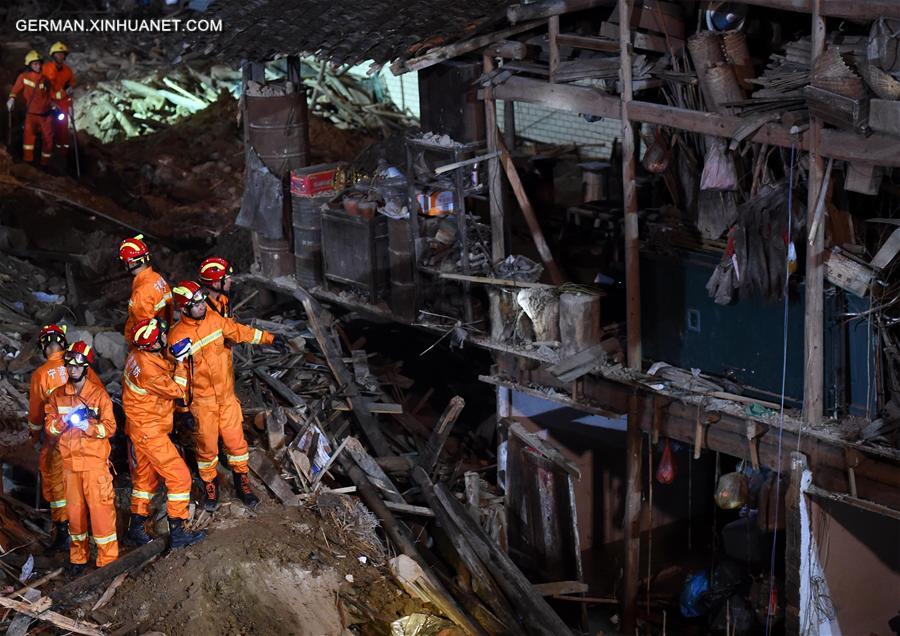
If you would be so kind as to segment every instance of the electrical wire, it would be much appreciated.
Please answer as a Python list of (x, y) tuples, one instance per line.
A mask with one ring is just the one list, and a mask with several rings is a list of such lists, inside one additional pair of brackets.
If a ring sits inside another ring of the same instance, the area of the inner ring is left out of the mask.
[[(788, 343), (789, 313), (789, 294), (790, 264), (786, 261), (783, 297), (783, 340), (782, 373), (779, 409), (779, 419), (776, 466), (775, 501), (780, 502), (780, 494), (782, 463), (782, 446), (784, 427)], [(774, 609), (771, 600), (771, 591), (774, 587), (777, 540), (778, 516), (780, 506), (776, 503), (775, 507), (770, 566), (769, 583), (770, 599), (767, 603), (765, 636), (770, 636), (774, 615)], [(795, 165), (796, 145), (792, 143), (789, 166), (787, 212), (787, 235), (788, 249), (792, 241), (794, 173)], [(802, 425), (798, 431), (798, 450), (799, 450)]]

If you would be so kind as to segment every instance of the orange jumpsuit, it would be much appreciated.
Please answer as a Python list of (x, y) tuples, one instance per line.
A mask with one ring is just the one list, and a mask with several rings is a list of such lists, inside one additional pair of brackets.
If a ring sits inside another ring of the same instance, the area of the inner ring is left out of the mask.
[(136, 349), (128, 357), (125, 366), (122, 400), (126, 418), (126, 431), (132, 443), (131, 465), (132, 481), (131, 513), (147, 517), (150, 512), (150, 502), (159, 485), (159, 476), (164, 480), (167, 490), (167, 511), (170, 518), (188, 519), (191, 483), (189, 469), (168, 436), (173, 427), (174, 399), (186, 400), (187, 374), (184, 364), (175, 365), (161, 355)]
[(272, 344), (273, 335), (265, 331), (242, 325), (209, 309), (204, 318), (198, 321), (184, 314), (169, 334), (169, 342), (175, 343), (186, 337), (191, 338), (193, 367), (189, 380), (192, 395), (190, 409), (197, 423), (195, 437), (198, 468), (202, 479), (208, 483), (215, 479), (218, 460), (218, 437), (222, 437), (231, 469), (236, 473), (247, 473), (248, 447), (243, 433), (241, 405), (234, 392), (234, 376), (229, 366), (230, 354), (226, 346), (226, 340), (235, 343)]
[(26, 115), (24, 127), (23, 146), (23, 159), (27, 162), (33, 161), (37, 133), (41, 135), (42, 140), (41, 165), (48, 165), (52, 156), (53, 138), (53, 133), (50, 113), (51, 109), (51, 86), (41, 72), (35, 72), (29, 69), (21, 73), (17, 78), (10, 92), (10, 97), (15, 97), (21, 92), (26, 104)]
[(171, 326), (173, 315), (173, 305), (171, 289), (161, 275), (148, 266), (145, 270), (138, 273), (133, 280), (131, 296), (128, 303), (128, 313), (124, 333), (126, 341), (132, 348), (130, 334), (133, 326), (140, 320), (154, 318), (162, 318)]
[(67, 94), (66, 89), (74, 86), (74, 75), (71, 68), (66, 64), (59, 65), (54, 61), (50, 61), (43, 64), (42, 73), (50, 83), (51, 97), (53, 101), (65, 116), (62, 120), (53, 118), (53, 136), (55, 147), (61, 156), (65, 157), (68, 153), (70, 138), (69, 125), (72, 109), (72, 98)]
[[(34, 371), (30, 380), (28, 424), (33, 442), (41, 441), (41, 434), (44, 430), (45, 416), (45, 405), (52, 391), (66, 383), (68, 378), (63, 359), (63, 350), (50, 355), (44, 364)], [(50, 504), (52, 522), (59, 523), (67, 521), (66, 510), (65, 483), (63, 472), (62, 458), (57, 445), (49, 437), (41, 447), (39, 458), (39, 469), (41, 477), (42, 495)]]
[[(97, 567), (103, 567), (118, 558), (113, 481), (108, 466), (110, 449), (109, 438), (115, 433), (116, 425), (111, 401), (102, 384), (88, 377), (78, 394), (73, 384), (68, 383), (52, 392), (46, 407), (45, 431), (51, 436), (58, 439), (58, 446), (62, 457), (66, 484), (66, 495), (70, 537), (70, 562), (74, 564), (86, 564), (89, 555), (88, 534), (88, 513), (90, 513), (90, 528), (98, 550)], [(83, 405), (91, 409), (96, 417), (91, 419), (85, 432), (67, 425), (63, 418)]]

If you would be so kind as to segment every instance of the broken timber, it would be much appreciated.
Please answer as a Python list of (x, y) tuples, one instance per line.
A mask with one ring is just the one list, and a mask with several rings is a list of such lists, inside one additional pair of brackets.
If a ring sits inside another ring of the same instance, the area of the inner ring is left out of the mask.
[(434, 486), (435, 496), (441, 507), (448, 514), (482, 562), (496, 575), (496, 581), (507, 598), (526, 619), (524, 626), (528, 633), (552, 636), (563, 636), (572, 632), (539, 594), (534, 589), (532, 585), (512, 561), (482, 530), (444, 484), (440, 483)]
[(48, 610), (41, 610), (32, 606), (32, 604), (24, 601), (17, 601), (4, 597), (0, 597), (0, 606), (8, 608), (36, 619), (48, 622), (64, 630), (88, 636), (104, 636), (104, 632), (100, 630), (99, 626), (94, 624), (69, 618), (58, 613)]
[(66, 585), (50, 593), (49, 598), (57, 605), (67, 605), (77, 601), (84, 595), (94, 592), (106, 582), (125, 572), (138, 568), (165, 551), (168, 542), (160, 537), (148, 543), (133, 550), (122, 556), (108, 565), (93, 571), (78, 578)]
[(277, 498), (286, 506), (299, 506), (299, 501), (297, 495), (295, 495), (289, 485), (280, 475), (278, 470), (268, 457), (262, 451), (254, 450), (250, 454), (248, 463), (249, 467), (266, 485)]
[(433, 471), (440, 453), (447, 439), (454, 424), (465, 405), (463, 398), (459, 396), (454, 396), (439, 419), (427, 443), (426, 447), (419, 460), (418, 464), (429, 474)]

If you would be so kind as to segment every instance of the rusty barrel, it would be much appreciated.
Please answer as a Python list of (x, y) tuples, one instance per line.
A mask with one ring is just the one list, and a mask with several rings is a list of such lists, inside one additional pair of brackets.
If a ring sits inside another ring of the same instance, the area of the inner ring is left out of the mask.
[(253, 233), (254, 251), (261, 275), (271, 279), (287, 276), (294, 275), (294, 259), (288, 241), (284, 239), (268, 239), (255, 232)]
[(321, 238), (322, 224), (321, 208), (327, 201), (329, 197), (303, 197), (295, 195), (292, 198), (292, 207), (294, 243), (295, 271), (297, 282), (304, 287), (311, 287), (320, 285), (323, 281), (322, 272), (322, 242)]
[(293, 169), (308, 166), (309, 156), (308, 112), (305, 87), (298, 91), (284, 95), (262, 96), (245, 94), (247, 119), (249, 130), (249, 140), (267, 168), (279, 177), (283, 177)]

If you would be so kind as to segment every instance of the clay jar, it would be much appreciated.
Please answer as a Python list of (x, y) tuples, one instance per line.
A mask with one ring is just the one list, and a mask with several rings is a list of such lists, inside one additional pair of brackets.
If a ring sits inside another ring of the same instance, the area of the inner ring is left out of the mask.
[(342, 201), (343, 207), (346, 213), (351, 216), (358, 216), (359, 212), (359, 208), (360, 198), (348, 195), (344, 196)]

